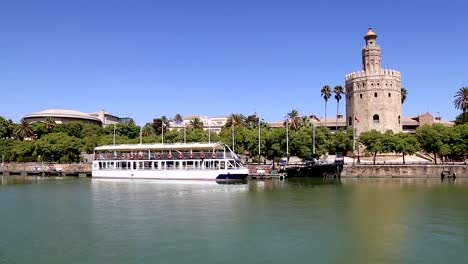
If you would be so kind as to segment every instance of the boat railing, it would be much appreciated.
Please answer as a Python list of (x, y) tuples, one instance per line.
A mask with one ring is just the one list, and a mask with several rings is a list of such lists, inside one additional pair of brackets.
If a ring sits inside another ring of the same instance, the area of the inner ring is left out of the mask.
[[(202, 171), (211, 170), (234, 170), (237, 168), (229, 168), (209, 167), (187, 167), (183, 168), (171, 167), (151, 168), (153, 167), (145, 167), (141, 168), (135, 169), (132, 170), (135, 171), (165, 171), (186, 170), (191, 171), (200, 170), (204, 170)], [(130, 171), (133, 169), (132, 168), (127, 167), (127, 168), (108, 166), (110, 167), (103, 167), (98, 170), (105, 171)]]
[(183, 160), (198, 159), (214, 159), (235, 158), (232, 153), (226, 151), (226, 157), (223, 152), (174, 152), (170, 153), (166, 152), (162, 153), (158, 152), (150, 152), (152, 153), (144, 152), (138, 152), (136, 153), (98, 153), (94, 155), (94, 160), (158, 160), (162, 159), (167, 160), (178, 160), (185, 159)]

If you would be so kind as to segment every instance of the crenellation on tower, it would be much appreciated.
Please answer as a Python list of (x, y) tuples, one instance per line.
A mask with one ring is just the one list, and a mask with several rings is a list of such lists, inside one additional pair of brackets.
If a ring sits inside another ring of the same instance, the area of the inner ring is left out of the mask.
[(370, 27), (364, 38), (366, 42), (366, 46), (362, 50), (362, 70), (357, 72), (353, 72), (345, 76), (347, 123), (348, 127), (356, 128), (357, 134), (374, 129), (384, 132), (388, 130), (395, 132), (400, 132), (402, 127), (401, 122), (401, 75), (399, 71), (392, 69), (385, 69), (381, 67), (381, 51), (380, 47), (377, 43), (377, 34)]

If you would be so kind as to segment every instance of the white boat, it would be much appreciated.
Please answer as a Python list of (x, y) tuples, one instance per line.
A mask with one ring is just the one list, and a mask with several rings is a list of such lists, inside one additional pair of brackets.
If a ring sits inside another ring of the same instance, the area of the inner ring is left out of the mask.
[(222, 143), (176, 143), (172, 144), (131, 144), (100, 146), (95, 148), (92, 170), (92, 178), (151, 179), (190, 180), (214, 180), (218, 181), (233, 180), (244, 180), (248, 175), (248, 169), (244, 167), (238, 156), (226, 145)]

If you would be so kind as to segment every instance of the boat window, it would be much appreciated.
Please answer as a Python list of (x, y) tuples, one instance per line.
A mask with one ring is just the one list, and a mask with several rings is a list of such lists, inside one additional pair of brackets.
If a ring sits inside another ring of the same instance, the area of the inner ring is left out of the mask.
[(152, 162), (150, 162), (146, 161), (145, 163), (144, 161), (144, 167), (147, 171), (148, 170), (152, 169)]
[(139, 163), (138, 161), (138, 169), (140, 170), (144, 169), (144, 163), (140, 161)]
[(137, 168), (137, 162), (133, 162), (133, 170), (136, 170)]
[(100, 171), (101, 170), (103, 166), (102, 163), (103, 162), (98, 162), (99, 166)]
[(121, 169), (123, 170), (127, 170), (127, 162), (121, 162)]
[(155, 169), (159, 169), (159, 165), (158, 167), (159, 163), (160, 162), (155, 161), (153, 167)]
[(234, 161), (230, 160), (228, 160), (227, 163), (227, 168), (230, 169), (234, 169), (235, 168)]
[(194, 161), (189, 160), (188, 162), (187, 160), (187, 169), (189, 169), (189, 170), (194, 168)]
[(200, 166), (199, 161), (194, 161), (194, 169), (198, 169)]
[(212, 169), (218, 169), (220, 165), (220, 162), (218, 161), (214, 161), (214, 167), (213, 165), (214, 168)]
[(221, 169), (225, 169), (225, 161), (220, 161), (219, 164), (220, 164), (219, 168)]
[(166, 164), (166, 168), (169, 169), (174, 169), (174, 161), (167, 161)]
[(166, 162), (165, 161), (161, 161), (160, 167), (161, 169), (165, 169), (166, 167)]

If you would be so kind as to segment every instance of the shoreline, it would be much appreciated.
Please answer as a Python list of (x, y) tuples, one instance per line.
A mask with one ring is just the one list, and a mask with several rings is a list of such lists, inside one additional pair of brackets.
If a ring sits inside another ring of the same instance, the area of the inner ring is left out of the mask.
[[(468, 164), (404, 164), (375, 164), (359, 164), (350, 165), (345, 164), (341, 177), (344, 178), (440, 178), (442, 171), (449, 171), (456, 174), (456, 177), (468, 178)], [(67, 177), (91, 177), (91, 164), (53, 164), (53, 166), (43, 167), (36, 163), (6, 163), (0, 170), (0, 176), (24, 176)], [(275, 176), (279, 176), (278, 174), (272, 173), (267, 169), (271, 165), (247, 165), (250, 171), (249, 178), (280, 178)], [(266, 173), (256, 173), (259, 169)]]

